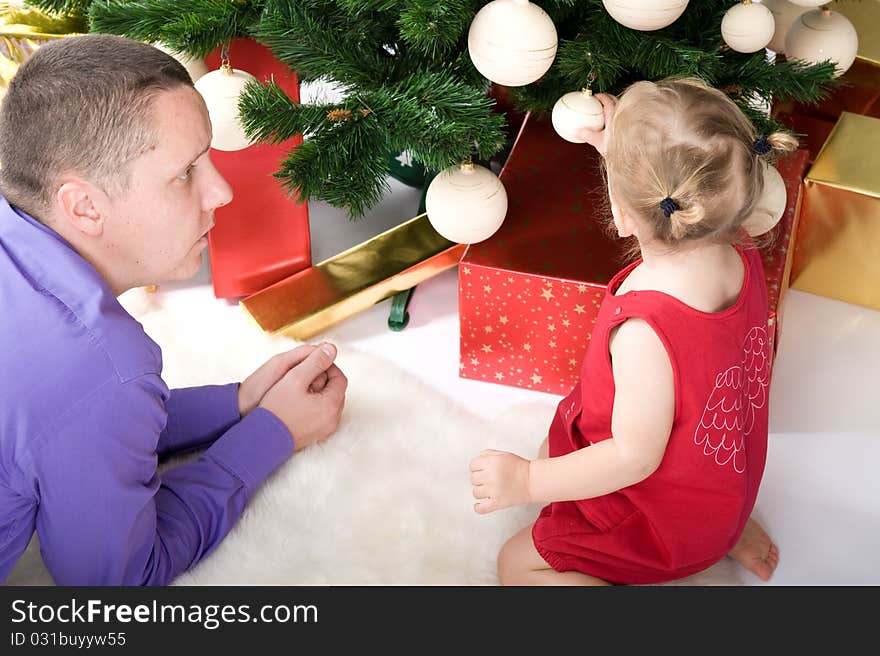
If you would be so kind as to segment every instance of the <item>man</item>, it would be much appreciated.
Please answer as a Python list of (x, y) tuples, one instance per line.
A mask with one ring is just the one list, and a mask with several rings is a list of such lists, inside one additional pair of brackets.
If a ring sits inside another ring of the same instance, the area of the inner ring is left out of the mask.
[[(164, 585), (211, 552), (227, 534), (260, 484), (295, 451), (327, 438), (338, 425), (348, 381), (334, 363), (333, 345), (303, 346), (273, 358), (240, 384), (169, 390), (161, 379), (161, 352), (115, 298), (130, 288), (190, 277), (198, 271), (216, 209), (232, 200), (232, 191), (210, 161), (211, 126), (205, 105), (184, 68), (173, 58), (148, 45), (109, 35), (68, 37), (40, 47), (11, 80), (0, 114), (0, 337), (0, 581), (4, 580), (36, 530), (46, 566), (56, 582), (63, 585)], [(207, 446), (197, 460), (157, 473), (159, 457)]]

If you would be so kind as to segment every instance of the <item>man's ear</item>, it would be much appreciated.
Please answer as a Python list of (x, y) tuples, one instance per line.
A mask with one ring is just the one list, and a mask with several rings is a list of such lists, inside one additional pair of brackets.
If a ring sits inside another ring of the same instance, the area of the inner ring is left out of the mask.
[(106, 203), (106, 194), (94, 185), (84, 180), (76, 178), (68, 178), (63, 180), (56, 193), (56, 211), (59, 219), (81, 234), (92, 237), (103, 235)]

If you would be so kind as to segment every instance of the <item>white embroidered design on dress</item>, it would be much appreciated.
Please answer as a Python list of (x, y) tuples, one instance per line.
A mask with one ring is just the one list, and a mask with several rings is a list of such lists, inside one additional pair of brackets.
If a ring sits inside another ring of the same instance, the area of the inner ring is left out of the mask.
[(714, 389), (709, 396), (703, 415), (694, 435), (695, 444), (703, 446), (703, 453), (714, 458), (715, 462), (723, 466), (730, 462), (737, 473), (745, 472), (744, 438), (752, 432), (755, 420), (755, 410), (764, 407), (767, 401), (770, 367), (766, 327), (757, 326), (750, 330), (742, 345), (743, 355), (741, 364), (733, 366), (717, 375)]

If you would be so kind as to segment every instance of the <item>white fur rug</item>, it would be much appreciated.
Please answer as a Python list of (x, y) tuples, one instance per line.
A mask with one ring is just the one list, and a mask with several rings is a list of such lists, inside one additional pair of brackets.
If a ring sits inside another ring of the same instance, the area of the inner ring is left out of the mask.
[[(495, 558), (504, 540), (532, 520), (539, 506), (514, 508), (483, 516), (473, 513), (467, 462), (487, 445), (527, 455), (535, 454), (552, 414), (546, 403), (519, 407), (502, 420), (491, 423), (464, 410), (395, 365), (339, 344), (338, 363), (350, 381), (340, 430), (326, 442), (297, 453), (260, 489), (231, 533), (211, 555), (175, 581), (175, 585), (497, 585)], [(270, 337), (258, 329), (239, 308), (211, 300), (163, 307), (161, 294), (146, 295), (136, 289), (120, 299), (163, 349), (166, 382), (172, 387), (240, 380), (272, 354), (296, 345), (292, 340)], [(45, 585), (53, 583), (41, 563), (36, 539), (6, 581), (6, 585)], [(710, 585), (738, 585), (751, 575), (726, 558), (711, 569), (673, 584)]]

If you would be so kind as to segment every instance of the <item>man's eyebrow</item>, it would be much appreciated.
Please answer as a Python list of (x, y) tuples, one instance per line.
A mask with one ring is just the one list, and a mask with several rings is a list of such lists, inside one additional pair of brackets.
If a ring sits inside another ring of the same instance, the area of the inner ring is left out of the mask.
[(195, 156), (189, 160), (185, 163), (185, 167), (190, 165), (198, 159), (205, 153), (210, 149), (210, 142), (204, 149)]

